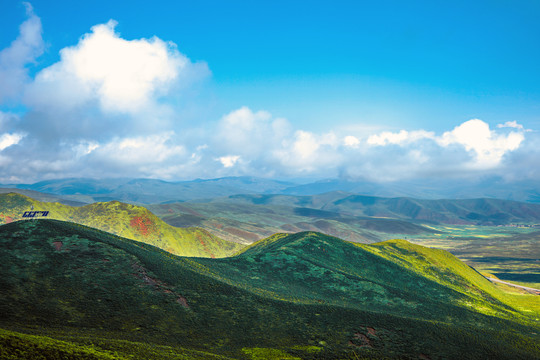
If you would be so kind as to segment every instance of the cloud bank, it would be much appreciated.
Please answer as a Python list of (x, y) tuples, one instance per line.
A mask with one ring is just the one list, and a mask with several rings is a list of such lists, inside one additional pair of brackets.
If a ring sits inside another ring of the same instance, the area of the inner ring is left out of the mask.
[[(328, 131), (318, 133), (295, 127), (293, 122), (264, 110), (255, 111), (246, 106), (231, 111), (217, 119), (203, 119), (196, 123), (183, 120), (177, 111), (183, 92), (209, 76), (211, 72), (205, 62), (194, 62), (180, 52), (174, 43), (157, 38), (125, 39), (115, 29), (115, 20), (93, 26), (77, 43), (62, 49), (57, 62), (40, 70), (31, 79), (28, 69), (43, 52), (41, 20), (27, 4), (27, 20), (21, 24), (18, 37), (0, 53), (0, 182), (31, 182), (50, 178), (73, 177), (147, 177), (173, 180), (240, 175), (271, 177), (354, 178), (383, 181), (423, 177), (432, 178), (478, 176), (483, 174), (533, 178), (540, 179), (540, 152), (535, 145), (540, 143), (538, 133), (525, 128), (515, 120), (493, 126), (481, 119), (458, 119), (455, 127), (439, 133), (426, 129), (402, 129), (369, 133), (333, 128), (330, 118)], [(25, 108), (24, 112), (13, 114), (2, 108), (14, 102)]]

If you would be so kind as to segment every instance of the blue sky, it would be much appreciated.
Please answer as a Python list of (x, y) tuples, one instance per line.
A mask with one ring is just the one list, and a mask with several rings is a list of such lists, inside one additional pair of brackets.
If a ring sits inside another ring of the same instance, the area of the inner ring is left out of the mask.
[(248, 175), (287, 178), (324, 178), (341, 177), (386, 181), (404, 178), (470, 177), (501, 175), (510, 179), (539, 178), (540, 81), (540, 3), (536, 1), (474, 1), (470, 2), (402, 1), (267, 1), (176, 1), (84, 2), (35, 0), (29, 3), (5, 0), (0, 5), (0, 150), (1, 182), (24, 182), (77, 175), (96, 177), (124, 176), (162, 178), (172, 180), (238, 175)]

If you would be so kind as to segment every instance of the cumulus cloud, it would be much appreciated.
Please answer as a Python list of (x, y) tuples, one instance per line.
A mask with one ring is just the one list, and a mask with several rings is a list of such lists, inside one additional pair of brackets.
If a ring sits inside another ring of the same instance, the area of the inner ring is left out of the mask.
[[(237, 174), (240, 169), (243, 173), (272, 176), (279, 175), (295, 175), (313, 172), (324, 166), (334, 166), (335, 159), (338, 155), (336, 151), (341, 142), (334, 133), (318, 134), (303, 130), (294, 131), (290, 123), (285, 118), (275, 118), (267, 111), (253, 111), (246, 106), (229, 113), (221, 118), (217, 125), (217, 132), (210, 150), (227, 154), (223, 156), (216, 156), (225, 168), (234, 168)], [(238, 168), (240, 161), (242, 166)]]
[[(525, 138), (522, 132), (511, 132), (508, 134), (498, 134), (491, 130), (488, 124), (481, 120), (477, 119), (472, 119), (456, 127), (451, 131), (445, 132), (437, 141), (444, 147), (454, 144), (461, 144), (466, 150), (474, 153), (475, 160), (475, 164), (483, 168), (489, 168), (498, 165), (506, 153), (517, 149)], [(517, 124), (511, 127), (518, 128)]]
[(217, 160), (221, 162), (221, 163), (225, 168), (229, 168), (234, 166), (238, 161), (240, 158), (240, 156), (236, 155), (229, 155), (227, 156), (223, 156), (218, 158)]
[(331, 170), (341, 161), (338, 149), (341, 144), (336, 135), (332, 132), (319, 135), (308, 131), (297, 130), (292, 139), (286, 139), (273, 153), (281, 165), (290, 173), (302, 174), (311, 173), (318, 173), (321, 169)]
[(370, 145), (376, 145), (383, 146), (389, 144), (401, 144), (413, 142), (422, 139), (434, 139), (434, 133), (420, 130), (409, 132), (405, 130), (402, 130), (397, 133), (387, 132), (383, 132), (379, 134), (375, 134), (368, 137), (367, 142)]
[(356, 148), (360, 145), (360, 141), (357, 137), (350, 135), (346, 136), (345, 136), (343, 140), (343, 144), (345, 147)]
[(272, 148), (290, 134), (291, 130), (291, 126), (287, 120), (282, 118), (273, 118), (269, 112), (265, 111), (260, 111), (254, 112), (247, 107), (242, 107), (223, 116), (218, 123), (215, 138), (215, 146), (226, 151), (242, 155), (264, 155), (265, 149)]
[(244, 106), (211, 121), (202, 118), (200, 124), (182, 122), (177, 109), (180, 90), (211, 73), (205, 63), (194, 63), (173, 44), (156, 37), (127, 40), (115, 30), (116, 21), (96, 25), (75, 44), (61, 50), (58, 62), (37, 72), (34, 79), (29, 78), (27, 68), (43, 51), (40, 20), (27, 5), (27, 20), (21, 25), (19, 36), (5, 49), (0, 52), (0, 101), (25, 92), (26, 113), (17, 115), (0, 111), (0, 182), (35, 181), (50, 178), (79, 176), (100, 177), (154, 177), (168, 179), (246, 175), (275, 177), (300, 176), (329, 178), (339, 176), (387, 181), (415, 177), (442, 177), (491, 172), (495, 174), (512, 173), (538, 177), (538, 162), (540, 151), (537, 147), (538, 134), (526, 129), (514, 120), (492, 127), (480, 119), (472, 119), (440, 133), (419, 129), (399, 129), (395, 131), (380, 131), (382, 127), (357, 124), (344, 128), (317, 132), (295, 127), (286, 119), (262, 110), (256, 111)]
[(101, 145), (94, 143), (89, 143), (86, 149), (86, 154), (93, 154), (101, 160), (106, 161), (117, 165), (121, 165), (157, 163), (162, 163), (171, 158), (176, 156), (185, 154), (185, 150), (183, 146), (174, 144), (172, 140), (174, 133), (170, 132), (169, 133), (157, 134), (132, 138), (117, 138), (105, 144)]
[(28, 100), (31, 105), (41, 107), (72, 108), (96, 101), (102, 111), (128, 113), (138, 112), (146, 106), (153, 104), (157, 97), (166, 93), (176, 81), (186, 77), (182, 73), (192, 71), (199, 71), (203, 73), (207, 71), (206, 65), (202, 63), (197, 65), (192, 64), (186, 56), (180, 53), (174, 43), (164, 41), (158, 38), (128, 40), (124, 39), (115, 31), (116, 21), (111, 20), (107, 23), (93, 26), (90, 33), (83, 35), (77, 45), (65, 48), (60, 51), (60, 61), (39, 72), (28, 93)]
[(30, 81), (27, 66), (32, 63), (43, 53), (44, 47), (42, 36), (42, 27), (40, 18), (34, 14), (32, 6), (28, 3), (23, 3), (26, 8), (26, 14), (28, 18), (20, 25), (18, 37), (6, 48), (0, 51), (0, 103), (8, 99), (16, 100), (22, 92), (26, 83)]

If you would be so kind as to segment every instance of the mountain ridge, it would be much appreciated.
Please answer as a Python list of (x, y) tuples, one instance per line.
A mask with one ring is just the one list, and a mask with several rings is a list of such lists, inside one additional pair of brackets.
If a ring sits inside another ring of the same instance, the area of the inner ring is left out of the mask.
[[(248, 176), (201, 179), (178, 181), (168, 181), (153, 179), (112, 178), (108, 179), (76, 178), (48, 180), (30, 184), (5, 184), (0, 187), (32, 190), (66, 196), (69, 200), (83, 199), (88, 202), (90, 195), (96, 201), (120, 200), (125, 202), (156, 203), (175, 201), (183, 201), (228, 196), (236, 194), (250, 194), (317, 195), (334, 191), (344, 191), (355, 194), (383, 197), (408, 197), (426, 199), (449, 199), (494, 198), (534, 203), (540, 203), (540, 188), (537, 182), (524, 180), (510, 182), (498, 177), (491, 177), (479, 179), (406, 180), (393, 182), (379, 183), (362, 180), (330, 179), (311, 182), (307, 181), (287, 181)], [(140, 193), (142, 183), (147, 191)]]
[(73, 207), (58, 203), (44, 203), (16, 193), (0, 194), (0, 223), (10, 222), (22, 219), (23, 212), (30, 210), (41, 211), (49, 211), (49, 218), (69, 221), (94, 227), (115, 234), (151, 244), (178, 255), (219, 257), (227, 255), (238, 250), (241, 245), (223, 240), (200, 228), (178, 228), (168, 225), (144, 207), (114, 201), (105, 203), (94, 203), (79, 207)]

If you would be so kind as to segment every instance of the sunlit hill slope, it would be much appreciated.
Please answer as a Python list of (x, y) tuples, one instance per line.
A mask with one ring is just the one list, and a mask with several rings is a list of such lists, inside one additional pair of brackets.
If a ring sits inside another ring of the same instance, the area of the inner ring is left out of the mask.
[(115, 201), (103, 203), (95, 203), (80, 207), (73, 207), (58, 203), (41, 202), (20, 194), (11, 193), (7, 194), (0, 194), (0, 223), (7, 223), (22, 219), (23, 211), (34, 210), (49, 210), (49, 218), (68, 221), (93, 227), (114, 234), (150, 244), (158, 247), (174, 254), (186, 256), (215, 257), (227, 256), (239, 250), (242, 246), (238, 244), (221, 239), (200, 228), (176, 228), (165, 223), (145, 208)]

